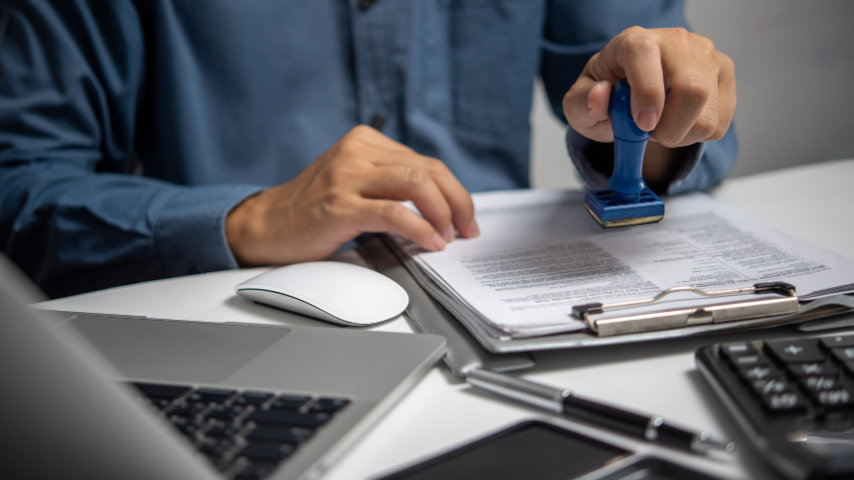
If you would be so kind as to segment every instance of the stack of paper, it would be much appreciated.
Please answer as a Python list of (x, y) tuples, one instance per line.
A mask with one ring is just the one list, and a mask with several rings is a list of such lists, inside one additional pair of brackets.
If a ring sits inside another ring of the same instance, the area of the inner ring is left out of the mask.
[[(525, 190), (474, 195), (476, 215), (482, 235), (475, 239), (457, 239), (440, 252), (426, 252), (398, 237), (390, 237), (393, 245), (420, 283), (459, 319), (478, 322), (497, 336), (528, 337), (586, 329), (586, 324), (570, 315), (573, 306), (593, 302), (611, 303), (649, 298), (672, 286), (690, 286), (710, 290), (752, 285), (759, 282), (784, 281), (794, 285), (801, 301), (854, 291), (854, 262), (770, 229), (701, 193), (667, 199), (665, 217), (660, 223), (614, 229), (602, 229), (588, 215), (583, 206), (583, 192)], [(696, 297), (667, 299), (669, 309), (681, 303), (697, 305)], [(643, 308), (648, 311), (662, 308), (661, 304)], [(720, 303), (721, 299), (704, 301)]]

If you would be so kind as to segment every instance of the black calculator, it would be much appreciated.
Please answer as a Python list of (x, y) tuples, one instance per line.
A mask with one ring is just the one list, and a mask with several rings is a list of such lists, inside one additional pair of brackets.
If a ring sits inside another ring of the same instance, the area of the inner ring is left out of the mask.
[(747, 341), (712, 345), (698, 349), (695, 353), (697, 368), (743, 433), (743, 439), (767, 464), (770, 469), (782, 477), (796, 479), (854, 479), (854, 332), (844, 334)]

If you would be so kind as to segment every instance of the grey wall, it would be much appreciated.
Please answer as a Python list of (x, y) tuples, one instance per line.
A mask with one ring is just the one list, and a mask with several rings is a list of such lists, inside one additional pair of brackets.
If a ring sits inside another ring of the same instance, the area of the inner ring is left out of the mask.
[[(731, 176), (740, 176), (802, 164), (842, 158), (854, 158), (854, 9), (853, 0), (720, 0), (712, 1), (688, 0), (686, 14), (694, 30), (713, 39), (720, 50), (728, 54), (735, 61), (739, 93), (735, 122), (741, 145), (740, 158)], [(532, 149), (532, 180), (535, 186), (547, 188), (571, 187), (579, 185), (572, 168), (568, 163), (562, 138), (563, 128), (546, 108), (542, 93), (539, 89), (535, 95), (535, 106), (532, 118), (534, 133)]]

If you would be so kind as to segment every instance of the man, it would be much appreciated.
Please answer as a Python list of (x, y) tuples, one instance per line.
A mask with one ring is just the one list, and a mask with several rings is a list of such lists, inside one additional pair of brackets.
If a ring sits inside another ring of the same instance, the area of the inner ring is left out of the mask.
[[(0, 245), (51, 297), (130, 282), (248, 265), (279, 264), (322, 259), (362, 232), (393, 231), (430, 250), (441, 249), (458, 234), (466, 238), (479, 234), (468, 192), (528, 186), (529, 117), (533, 79), (541, 75), (556, 113), (569, 121), (567, 143), (583, 179), (599, 187), (608, 176), (611, 134), (606, 112), (611, 85), (624, 76), (632, 87), (632, 116), (652, 137), (644, 164), (646, 181), (660, 192), (673, 193), (712, 186), (725, 176), (735, 159), (735, 137), (728, 133), (736, 98), (733, 63), (706, 39), (685, 30), (681, 2), (658, 0), (627, 2), (594, 0), (260, 0), (255, 2), (158, 0), (0, 0)], [(413, 200), (421, 217), (401, 207), (399, 200)]]

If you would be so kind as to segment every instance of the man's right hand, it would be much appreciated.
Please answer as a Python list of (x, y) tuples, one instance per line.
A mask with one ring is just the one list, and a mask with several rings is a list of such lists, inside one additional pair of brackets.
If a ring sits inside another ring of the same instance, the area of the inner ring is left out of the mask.
[[(283, 264), (324, 259), (333, 253), (345, 243), (364, 232), (391, 232), (409, 239), (426, 250), (440, 250), (455, 237), (455, 228), (462, 237), (475, 237), (479, 232), (475, 221), (471, 196), (441, 161), (420, 155), (409, 148), (390, 139), (371, 127), (357, 126), (321, 155), (293, 180), (266, 190), (246, 199), (232, 210), (226, 218), (226, 236), (232, 252), (241, 266)], [(411, 199), (423, 216), (417, 215), (399, 202)]]

